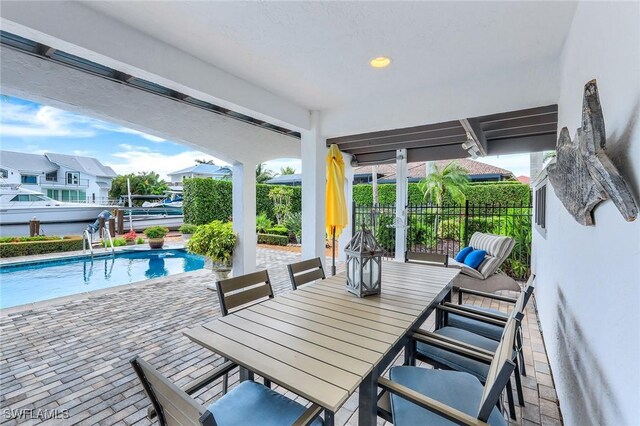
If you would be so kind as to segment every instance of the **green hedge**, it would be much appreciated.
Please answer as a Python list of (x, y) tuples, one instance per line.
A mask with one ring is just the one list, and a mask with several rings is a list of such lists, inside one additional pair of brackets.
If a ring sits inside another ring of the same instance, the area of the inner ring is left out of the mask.
[(265, 229), (266, 233), (266, 234), (277, 235), (285, 236), (289, 237), (289, 231), (286, 227), (282, 226), (277, 226), (269, 228)]
[(287, 236), (268, 234), (262, 234), (258, 233), (258, 243), (261, 244), (276, 245), (285, 246), (289, 243), (289, 239)]
[(230, 181), (220, 180), (216, 180), (208, 178), (191, 178), (184, 180), (183, 187), (183, 201), (184, 221), (191, 224), (200, 225), (207, 224), (215, 220), (228, 221), (232, 216), (232, 185)]
[[(470, 183), (465, 191), (465, 195), (470, 204), (496, 204), (509, 205), (518, 204), (528, 205), (531, 201), (531, 191), (529, 186), (518, 182), (507, 181), (505, 182), (488, 182)], [(367, 184), (360, 184), (353, 187), (353, 198), (357, 205), (371, 205), (373, 201), (372, 186)], [(380, 205), (391, 205), (395, 203), (395, 184), (381, 184), (378, 188), (378, 197)], [(416, 183), (410, 183), (408, 193), (409, 204), (414, 205), (424, 204), (423, 196)], [(444, 204), (451, 204), (452, 200), (445, 196)]]
[(66, 237), (63, 239), (36, 241), (17, 242), (7, 243), (0, 243), (0, 258), (41, 254), (82, 250), (82, 237)]
[(37, 241), (42, 241), (59, 240), (62, 238), (59, 236), (38, 236), (28, 237), (0, 237), (0, 243), (20, 242)]
[[(199, 225), (209, 223), (214, 220), (229, 221), (232, 216), (232, 181), (223, 181), (206, 178), (190, 178), (183, 181), (183, 206), (185, 222)], [(256, 210), (257, 214), (265, 213), (270, 220), (275, 221), (275, 217), (272, 200), (268, 197), (268, 193), (276, 185), (256, 184)], [(293, 189), (292, 204), (292, 213), (301, 212), (301, 187), (288, 187)]]

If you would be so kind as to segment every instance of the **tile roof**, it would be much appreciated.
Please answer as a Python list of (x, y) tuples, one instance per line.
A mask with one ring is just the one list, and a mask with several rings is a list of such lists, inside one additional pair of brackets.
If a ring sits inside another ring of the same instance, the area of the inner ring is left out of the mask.
[[(450, 163), (455, 161), (465, 169), (467, 170), (469, 175), (500, 175), (509, 178), (514, 178), (513, 172), (505, 169), (470, 159), (458, 159), (456, 160), (443, 160), (435, 161), (436, 166), (440, 169), (444, 168)], [(413, 178), (424, 178), (426, 175), (426, 167), (423, 161), (418, 163), (408, 163), (408, 177)], [(396, 175), (396, 168), (395, 164), (383, 164), (378, 166), (378, 176), (382, 175), (382, 179), (395, 179)], [(354, 174), (371, 174), (373, 166), (361, 166), (354, 169)]]

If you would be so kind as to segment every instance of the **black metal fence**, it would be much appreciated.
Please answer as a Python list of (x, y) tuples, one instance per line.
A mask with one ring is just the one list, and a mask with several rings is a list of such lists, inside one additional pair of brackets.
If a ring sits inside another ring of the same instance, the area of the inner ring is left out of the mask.
[[(453, 257), (463, 247), (468, 245), (471, 235), (475, 232), (482, 232), (512, 236), (516, 243), (510, 256), (501, 268), (514, 278), (527, 278), (530, 272), (532, 211), (531, 205), (476, 205), (468, 203), (464, 205), (409, 205), (406, 210), (407, 240), (407, 251), (443, 254)], [(373, 231), (378, 242), (383, 248), (387, 257), (395, 257), (395, 230), (396, 224), (395, 206), (353, 206), (353, 220), (357, 227), (363, 223)]]

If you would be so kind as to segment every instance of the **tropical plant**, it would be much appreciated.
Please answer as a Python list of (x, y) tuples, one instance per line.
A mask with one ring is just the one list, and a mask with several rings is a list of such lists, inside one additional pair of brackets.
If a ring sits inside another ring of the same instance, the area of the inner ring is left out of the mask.
[(267, 217), (266, 213), (262, 213), (256, 217), (256, 231), (259, 233), (266, 233), (266, 229), (271, 228), (273, 225), (272, 221)]
[(256, 166), (256, 183), (263, 183), (269, 180), (275, 176), (274, 172), (268, 169), (267, 168), (265, 163), (261, 163)]
[[(114, 247), (118, 247), (127, 245), (127, 240), (124, 238), (114, 238), (113, 240), (112, 238), (113, 245)], [(102, 240), (102, 246), (106, 248), (111, 246), (107, 239), (103, 239), (105, 240)]]
[(183, 234), (194, 234), (198, 227), (198, 225), (187, 223), (185, 223), (179, 227), (179, 231)]
[(150, 239), (159, 239), (164, 238), (164, 237), (169, 231), (170, 230), (166, 227), (158, 226), (153, 226), (149, 227), (144, 230), (144, 234)]
[(280, 170), (280, 174), (283, 175), (292, 175), (296, 173), (296, 169), (290, 166), (285, 166), (287, 167), (282, 167)]
[[(441, 169), (435, 163), (431, 163), (430, 172), (418, 185), (423, 197), (424, 201), (429, 202), (440, 208), (446, 195), (456, 203), (462, 204), (466, 201), (465, 191), (468, 185), (469, 179), (467, 170), (461, 166), (455, 161), (453, 161)], [(438, 234), (439, 214), (436, 214), (434, 223), (435, 233)]]
[(232, 223), (216, 220), (208, 224), (199, 226), (198, 228), (186, 245), (188, 252), (201, 255), (211, 258), (214, 263), (230, 266), (237, 238), (237, 236), (233, 231)]
[(215, 165), (215, 162), (212, 160), (199, 159), (195, 159), (195, 162), (198, 164), (204, 164)]
[(293, 213), (288, 213), (285, 217), (283, 223), (284, 226), (289, 229), (290, 232), (294, 234), (298, 242), (302, 241), (301, 235), (302, 231), (302, 212), (295, 212)]
[(292, 212), (292, 208), (291, 203), (293, 195), (293, 189), (289, 187), (283, 186), (275, 186), (270, 190), (268, 194), (269, 198), (273, 201), (273, 209), (278, 225), (281, 225), (286, 215)]
[(141, 172), (137, 174), (118, 175), (112, 182), (112, 186), (109, 192), (109, 197), (115, 199), (128, 194), (127, 179), (130, 180), (132, 194), (145, 195), (160, 195), (169, 188), (164, 180), (160, 179), (159, 174), (153, 172)]
[(142, 237), (138, 237), (136, 241), (136, 244), (144, 244), (144, 239)]

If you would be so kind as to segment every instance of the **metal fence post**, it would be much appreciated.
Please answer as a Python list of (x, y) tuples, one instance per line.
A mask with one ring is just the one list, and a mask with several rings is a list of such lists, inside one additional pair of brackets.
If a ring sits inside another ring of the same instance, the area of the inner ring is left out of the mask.
[(469, 231), (468, 226), (469, 206), (469, 201), (465, 199), (465, 204), (464, 225), (464, 246), (468, 246), (469, 241), (469, 237), (468, 232)]
[(356, 229), (356, 219), (357, 209), (356, 202), (354, 201), (352, 201), (352, 239), (354, 235), (355, 237)]

